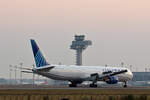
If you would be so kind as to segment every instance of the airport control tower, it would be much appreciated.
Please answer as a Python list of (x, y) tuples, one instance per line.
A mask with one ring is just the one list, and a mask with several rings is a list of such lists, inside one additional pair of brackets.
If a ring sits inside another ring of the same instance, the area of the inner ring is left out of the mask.
[(76, 50), (76, 65), (80, 65), (78, 66), (82, 65), (82, 54), (83, 50), (84, 50), (90, 45), (92, 45), (92, 41), (88, 40), (83, 40), (85, 39), (85, 35), (75, 35), (75, 39), (76, 40), (72, 41), (72, 45), (70, 47), (71, 49)]

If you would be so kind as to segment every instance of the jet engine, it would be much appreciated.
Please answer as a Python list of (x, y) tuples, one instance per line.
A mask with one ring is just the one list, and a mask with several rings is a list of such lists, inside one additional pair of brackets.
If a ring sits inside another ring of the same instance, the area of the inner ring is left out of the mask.
[(105, 79), (105, 82), (108, 84), (117, 84), (118, 82), (118, 77), (114, 76), (109, 76), (109, 77)]

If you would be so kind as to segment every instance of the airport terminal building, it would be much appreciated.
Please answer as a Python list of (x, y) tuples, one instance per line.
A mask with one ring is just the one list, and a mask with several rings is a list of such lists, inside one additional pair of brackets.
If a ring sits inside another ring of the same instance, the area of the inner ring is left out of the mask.
[(150, 81), (150, 72), (133, 72), (133, 81)]

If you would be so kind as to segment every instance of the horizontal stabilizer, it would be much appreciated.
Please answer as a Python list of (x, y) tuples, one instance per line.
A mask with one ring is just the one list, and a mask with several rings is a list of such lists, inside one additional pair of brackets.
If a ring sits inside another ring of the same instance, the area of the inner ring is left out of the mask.
[(54, 68), (56, 66), (50, 66), (46, 67), (47, 66), (43, 67), (36, 68), (37, 71), (41, 71), (46, 72)]
[(27, 73), (32, 73), (34, 72), (28, 71), (22, 71), (20, 72)]

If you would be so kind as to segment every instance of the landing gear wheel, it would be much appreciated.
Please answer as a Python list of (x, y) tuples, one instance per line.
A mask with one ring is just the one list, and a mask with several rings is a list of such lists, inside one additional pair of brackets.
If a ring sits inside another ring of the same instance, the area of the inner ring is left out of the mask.
[(77, 84), (69, 84), (69, 87), (77, 87)]
[(127, 85), (122, 86), (125, 88), (127, 88)]
[(97, 84), (90, 84), (90, 87), (97, 87)]

